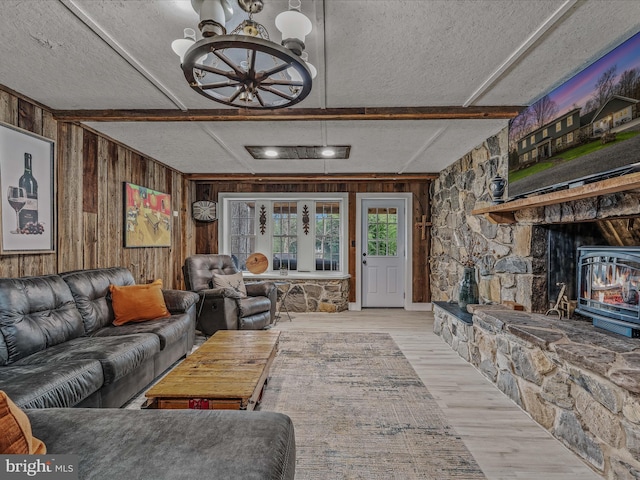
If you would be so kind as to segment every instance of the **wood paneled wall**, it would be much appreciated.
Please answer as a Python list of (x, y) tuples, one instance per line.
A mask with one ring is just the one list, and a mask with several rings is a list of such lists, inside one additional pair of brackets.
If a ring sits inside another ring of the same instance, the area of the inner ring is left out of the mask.
[[(350, 301), (354, 303), (359, 282), (356, 276), (356, 193), (411, 193), (413, 197), (413, 211), (407, 215), (407, 222), (414, 224), (419, 221), (424, 214), (430, 222), (429, 189), (431, 181), (383, 181), (379, 180), (334, 182), (327, 183), (323, 181), (299, 183), (283, 183), (281, 179), (274, 183), (264, 179), (261, 183), (249, 182), (219, 182), (207, 181), (197, 182), (195, 188), (195, 199), (218, 201), (218, 193), (325, 193), (340, 192), (349, 194), (349, 234), (348, 271), (351, 275), (350, 294)], [(423, 240), (419, 229), (413, 227), (413, 250), (411, 254), (413, 273), (413, 303), (431, 302), (429, 260), (431, 240), (429, 235)], [(218, 253), (218, 222), (208, 224), (198, 223), (195, 228), (196, 253)]]
[[(186, 257), (195, 252), (194, 222), (190, 217), (190, 182), (181, 174), (128, 148), (77, 124), (57, 122), (46, 109), (6, 91), (0, 91), (0, 121), (16, 126), (56, 141), (56, 172), (57, 248), (54, 254), (5, 255), (0, 258), (0, 276), (9, 277), (49, 274), (79, 269), (125, 266), (131, 270), (137, 282), (142, 283), (158, 278), (163, 279), (166, 288), (184, 288), (181, 269)], [(179, 212), (172, 222), (172, 246), (168, 248), (123, 248), (124, 181), (172, 194), (172, 209)]]

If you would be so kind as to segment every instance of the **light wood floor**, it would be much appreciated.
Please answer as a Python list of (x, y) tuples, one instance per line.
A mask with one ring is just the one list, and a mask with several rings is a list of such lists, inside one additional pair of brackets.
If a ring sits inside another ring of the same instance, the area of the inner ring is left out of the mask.
[(425, 384), (488, 478), (510, 480), (524, 479), (549, 480), (588, 480), (602, 478), (587, 467), (582, 461), (531, 419), (528, 415), (480, 374), (476, 369), (462, 359), (439, 337), (433, 333), (433, 314), (429, 312), (408, 312), (401, 309), (368, 309), (357, 312), (345, 312), (337, 314), (309, 313), (293, 313), (289, 322), (286, 312), (274, 328), (284, 331), (357, 331), (386, 332), (392, 336)]

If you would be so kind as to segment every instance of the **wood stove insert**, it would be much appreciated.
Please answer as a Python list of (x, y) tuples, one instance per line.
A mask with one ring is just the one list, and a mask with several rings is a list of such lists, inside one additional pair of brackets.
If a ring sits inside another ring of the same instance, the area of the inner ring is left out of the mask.
[(578, 247), (578, 306), (576, 311), (593, 319), (594, 326), (630, 337), (640, 338), (640, 247)]

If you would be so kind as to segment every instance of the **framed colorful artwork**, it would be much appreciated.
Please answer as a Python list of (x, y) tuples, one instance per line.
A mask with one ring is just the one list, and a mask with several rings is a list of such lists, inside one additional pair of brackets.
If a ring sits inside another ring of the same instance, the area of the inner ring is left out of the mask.
[(171, 247), (171, 195), (131, 183), (124, 182), (124, 244), (125, 248), (149, 247)]
[(0, 255), (21, 254), (54, 253), (56, 237), (55, 212), (55, 188), (54, 141), (11, 125), (0, 123), (0, 191), (2, 195), (0, 210), (2, 220), (0, 224), (1, 230)]

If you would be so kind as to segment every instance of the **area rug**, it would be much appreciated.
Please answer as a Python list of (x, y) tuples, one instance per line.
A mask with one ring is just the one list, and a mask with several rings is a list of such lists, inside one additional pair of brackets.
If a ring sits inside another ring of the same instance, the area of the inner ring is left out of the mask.
[(446, 419), (427, 389), (391, 337), (381, 333), (316, 333), (282, 332), (278, 355), (271, 369), (271, 377), (263, 397), (259, 410), (281, 412), (290, 416), (294, 422), (297, 450), (296, 479), (342, 480), (347, 479), (396, 479), (401, 480), (424, 479), (485, 479), (484, 475), (468, 450)]

